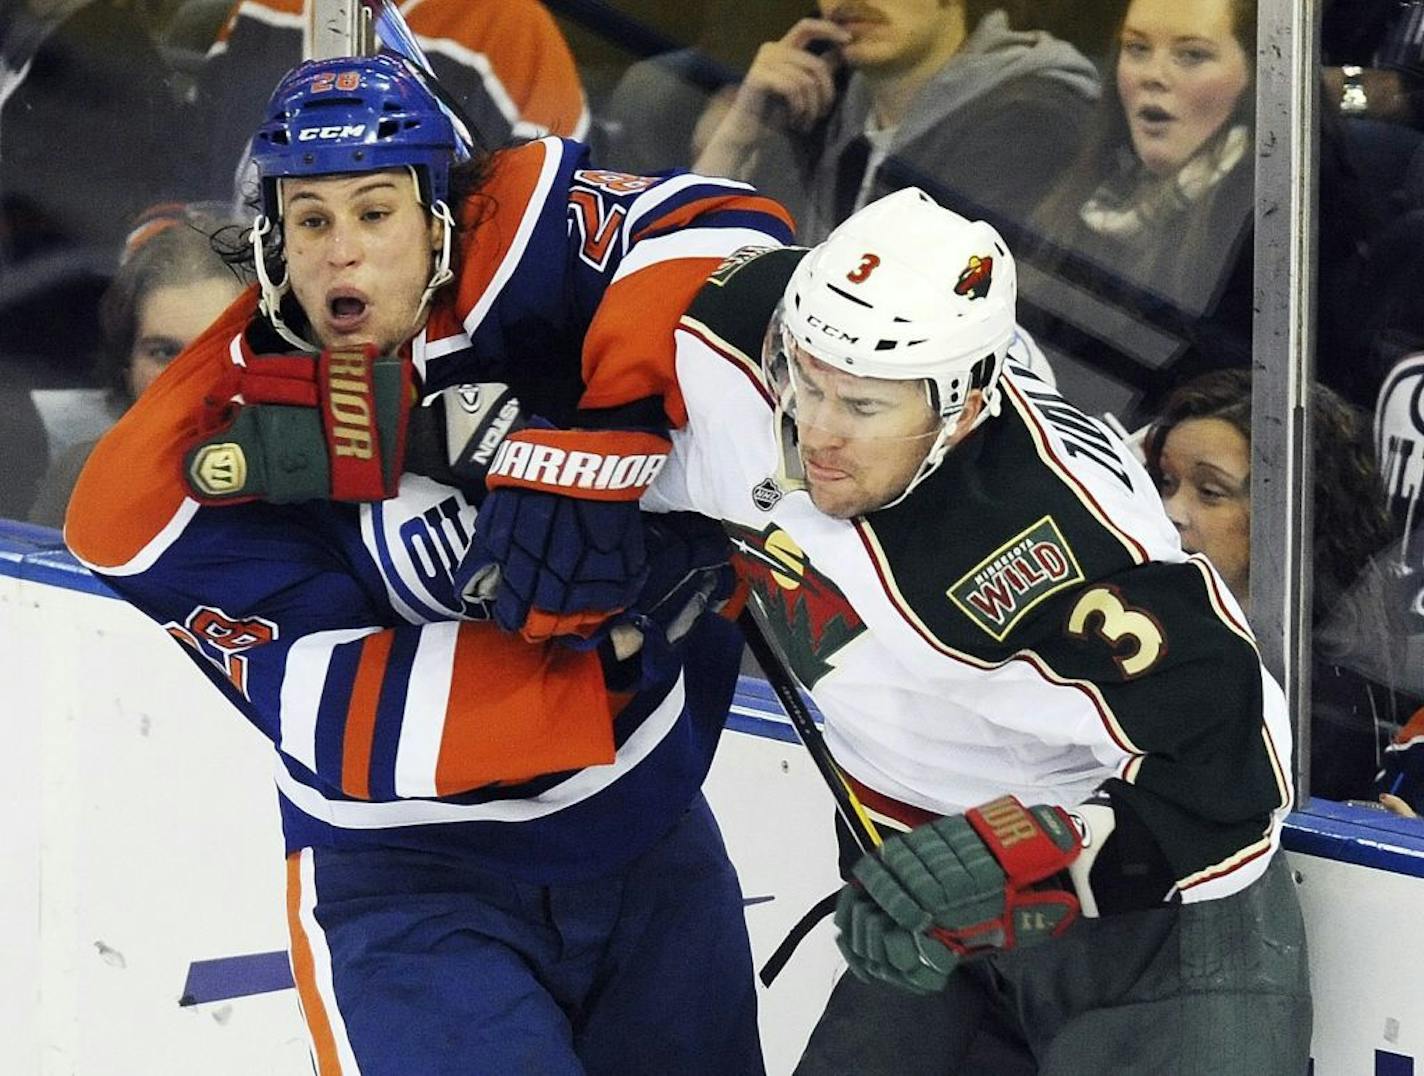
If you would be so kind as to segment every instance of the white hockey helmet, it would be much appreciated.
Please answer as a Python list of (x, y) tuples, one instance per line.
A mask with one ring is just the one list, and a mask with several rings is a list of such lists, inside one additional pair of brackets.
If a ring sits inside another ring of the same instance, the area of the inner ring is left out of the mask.
[(940, 415), (943, 424), (920, 470), (894, 504), (923, 480), (942, 460), (957, 419), (973, 388), (981, 390), (985, 403), (976, 424), (998, 412), (998, 379), (1016, 329), (1017, 280), (1013, 258), (996, 230), (984, 221), (971, 221), (941, 206), (918, 188), (905, 188), (878, 200), (849, 217), (797, 265), (769, 327), (762, 355), (764, 370), (786, 417), (795, 420), (795, 382), (788, 356), (797, 348), (844, 373), (858, 377), (925, 381), (930, 406)]

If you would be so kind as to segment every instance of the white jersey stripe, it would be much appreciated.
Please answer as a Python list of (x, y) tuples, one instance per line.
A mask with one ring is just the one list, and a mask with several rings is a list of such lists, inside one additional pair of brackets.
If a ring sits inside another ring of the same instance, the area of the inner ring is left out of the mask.
[(428, 621), (413, 609), (398, 592), (390, 577), (391, 573), (398, 570), (395, 566), (389, 565), (380, 555), (376, 534), (376, 504), (361, 504), (359, 521), (363, 544), (374, 563), (382, 565), (381, 577), (387, 598), (398, 615), (412, 623), (424, 623)]
[(185, 497), (168, 523), (127, 562), (117, 565), (96, 565), (76, 555), (76, 559), (87, 568), (102, 575), (117, 576), (132, 576), (148, 571), (171, 545), (176, 542), (200, 507), (197, 501)]
[(563, 141), (555, 136), (539, 140), (545, 151), (540, 174), (517, 228), (514, 239), (489, 284), (464, 320), (465, 331), (472, 337), (522, 260), (563, 159), (564, 147)]
[(613, 764), (587, 767), (536, 797), (469, 805), (427, 800), (404, 800), (387, 802), (329, 801), (318, 790), (296, 781), (279, 761), (275, 780), (281, 793), (296, 807), (312, 817), (345, 829), (372, 830), (402, 826), (483, 821), (523, 822), (545, 817), (597, 795), (636, 766), (661, 743), (680, 718), (685, 704), (685, 688), (681, 675), (672, 691), (617, 751)]
[(729, 179), (713, 179), (693, 173), (672, 177), (658, 184), (636, 198), (630, 208), (622, 230), (622, 245), (625, 253), (631, 243), (632, 235), (646, 217), (666, 202), (689, 188), (704, 186), (726, 187), (729, 193), (733, 191), (754, 191), (750, 184)]
[(781, 245), (776, 239), (766, 233), (750, 228), (691, 228), (640, 241), (622, 261), (614, 275), (613, 284), (641, 269), (664, 262), (688, 258), (724, 258), (744, 246), (752, 245), (771, 246)]
[(1085, 507), (1125, 548), (1135, 564), (1146, 563), (1151, 558), (1143, 545), (1127, 531), (1118, 526), (1102, 507), (1097, 499), (1073, 470), (1065, 465), (1053, 448), (1047, 433), (1034, 409), (1024, 397), (1011, 378), (1001, 378), (1000, 383), (1002, 390), (1010, 399), (1023, 418), (1041, 459), (1063, 480), (1065, 486), (1075, 494)]
[(319, 709), (334, 647), (380, 631), (376, 626), (318, 632), (299, 639), (288, 649), (280, 692), (280, 750), (300, 763), (313, 773), (317, 771), (316, 748), (316, 730)]
[(522, 134), (518, 129), (521, 125), (536, 133), (534, 137), (541, 137), (549, 133), (546, 129), (527, 123), (521, 123), (521, 115), (518, 106), (511, 96), (486, 55), (475, 51), (453, 39), (418, 36), (417, 40), (427, 54), (441, 54), (478, 73), (485, 90), (502, 115), (517, 135)]
[(1248, 643), (1259, 655), (1259, 649), (1253, 633), (1240, 612), (1233, 596), (1228, 600), (1229, 591), (1225, 587), (1218, 573), (1203, 554), (1198, 553), (1188, 556), (1187, 562), (1194, 565), (1203, 575), (1209, 600), (1219, 619), (1235, 633)]
[(436, 797), (436, 769), (439, 758), (449, 700), (459, 623), (431, 624), (422, 631), (410, 672), (395, 763), (394, 783), (396, 796), (403, 797)]
[(1184, 903), (1192, 903), (1219, 898), (1241, 890), (1263, 874), (1277, 843), (1275, 836), (1278, 830), (1273, 829), (1271, 833), (1218, 863), (1203, 869), (1178, 881), (1177, 886)]
[(314, 912), (319, 899), (315, 882), (315, 868), (313, 848), (304, 848), (299, 851), (299, 892), (298, 915), (299, 924), (306, 938), (312, 958), (315, 982), (314, 986), (322, 1001), (333, 1037), (342, 1076), (359, 1076), (360, 1072), (339, 1005), (334, 985), (331, 956), (323, 930)]

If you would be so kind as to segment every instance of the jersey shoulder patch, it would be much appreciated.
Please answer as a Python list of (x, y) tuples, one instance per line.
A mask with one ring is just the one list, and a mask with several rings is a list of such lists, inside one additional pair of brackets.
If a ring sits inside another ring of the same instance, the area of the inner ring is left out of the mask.
[(682, 319), (684, 325), (727, 346), (754, 362), (760, 354), (768, 323), (796, 266), (808, 252), (806, 248), (749, 246), (739, 249), (722, 262), (699, 291)]

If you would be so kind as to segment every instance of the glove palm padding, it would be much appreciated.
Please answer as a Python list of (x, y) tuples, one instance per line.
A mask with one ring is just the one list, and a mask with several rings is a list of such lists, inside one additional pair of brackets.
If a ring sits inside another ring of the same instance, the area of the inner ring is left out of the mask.
[(736, 574), (731, 565), (731, 547), (720, 524), (694, 513), (642, 513), (641, 517), (647, 549), (647, 572), (642, 588), (627, 610), (607, 623), (609, 634), (632, 632), (623, 636), (628, 653), (619, 655), (621, 665), (635, 652), (638, 658), (637, 669), (615, 669), (618, 689), (624, 690), (657, 682), (674, 674), (680, 661), (678, 646), (705, 612), (719, 610), (736, 590)]

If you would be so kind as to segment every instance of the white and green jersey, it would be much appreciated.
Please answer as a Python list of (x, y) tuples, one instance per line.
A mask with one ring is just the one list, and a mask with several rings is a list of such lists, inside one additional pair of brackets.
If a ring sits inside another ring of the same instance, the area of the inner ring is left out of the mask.
[(1010, 354), (999, 414), (980, 426), (902, 503), (848, 521), (815, 510), (808, 493), (778, 482), (778, 433), (758, 357), (766, 324), (801, 251), (785, 249), (731, 259), (704, 288), (677, 331), (677, 379), (688, 413), (671, 458), (644, 502), (652, 510), (695, 510), (724, 520), (752, 586), (772, 613), (778, 642), (825, 717), (826, 740), (839, 763), (882, 817), (908, 825), (930, 814), (956, 813), (1007, 792), (1031, 802), (1074, 805), (1100, 786), (1139, 815), (1154, 833), (1188, 902), (1226, 896), (1259, 877), (1278, 842), (1281, 821), (1290, 804), (1291, 734), (1282, 692), (1263, 667), (1242, 610), (1204, 557), (1185, 555), (1145, 470), (1109, 431), (1071, 406)]

